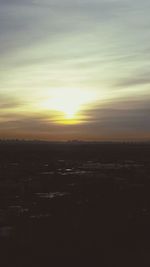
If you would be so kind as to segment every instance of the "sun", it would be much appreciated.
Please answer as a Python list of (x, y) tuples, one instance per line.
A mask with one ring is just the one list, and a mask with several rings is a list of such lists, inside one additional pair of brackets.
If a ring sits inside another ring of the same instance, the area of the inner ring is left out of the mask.
[(65, 111), (65, 118), (68, 119), (74, 119), (76, 114), (76, 112), (72, 110), (69, 110)]
[(58, 88), (60, 89), (51, 90), (50, 96), (43, 102), (42, 103), (42, 108), (52, 110), (50, 111), (56, 112), (56, 122), (66, 124), (70, 124), (79, 123), (79, 122), (81, 118), (80, 113), (84, 106), (91, 102), (93, 98), (93, 96), (91, 93), (91, 91), (87, 91), (78, 89), (74, 89)]
[(68, 104), (69, 105), (67, 105), (60, 110), (61, 115), (58, 119), (59, 124), (60, 123), (67, 124), (75, 124), (79, 123), (80, 119), (80, 117), (81, 107), (77, 106), (72, 106)]

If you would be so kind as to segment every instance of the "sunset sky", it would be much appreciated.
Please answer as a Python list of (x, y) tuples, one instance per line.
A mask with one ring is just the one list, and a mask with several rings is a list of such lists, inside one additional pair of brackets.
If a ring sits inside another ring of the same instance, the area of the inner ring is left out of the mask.
[(150, 0), (144, 0), (32, 0), (0, 0), (0, 138), (15, 138), (57, 140), (79, 139), (84, 140), (150, 140)]

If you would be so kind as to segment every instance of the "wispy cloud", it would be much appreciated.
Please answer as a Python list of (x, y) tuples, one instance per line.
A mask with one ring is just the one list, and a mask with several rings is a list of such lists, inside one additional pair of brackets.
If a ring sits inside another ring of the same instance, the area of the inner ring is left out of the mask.
[(0, 94), (0, 108), (1, 112), (3, 110), (13, 109), (18, 107), (22, 105), (22, 103), (18, 102), (20, 101), (15, 98), (17, 97), (11, 97), (7, 96), (4, 94)]

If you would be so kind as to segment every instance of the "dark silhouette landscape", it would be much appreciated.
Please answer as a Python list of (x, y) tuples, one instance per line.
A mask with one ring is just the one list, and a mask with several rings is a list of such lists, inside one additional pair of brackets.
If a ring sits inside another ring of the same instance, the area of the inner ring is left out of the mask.
[(56, 266), (106, 266), (110, 267), (150, 266), (150, 150), (150, 144), (146, 143), (104, 143), (94, 143), (70, 142), (66, 143), (8, 142), (2, 141), (0, 145), (0, 238), (1, 266), (29, 267)]

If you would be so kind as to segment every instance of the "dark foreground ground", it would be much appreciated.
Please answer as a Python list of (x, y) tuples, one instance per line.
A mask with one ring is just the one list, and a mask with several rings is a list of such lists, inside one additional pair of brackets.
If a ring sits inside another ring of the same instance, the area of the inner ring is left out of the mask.
[(119, 267), (150, 266), (150, 144), (136, 144), (132, 145), (126, 144), (25, 144), (0, 144), (0, 266), (23, 267), (68, 266), (72, 267), (89, 266), (93, 267), (98, 266)]

